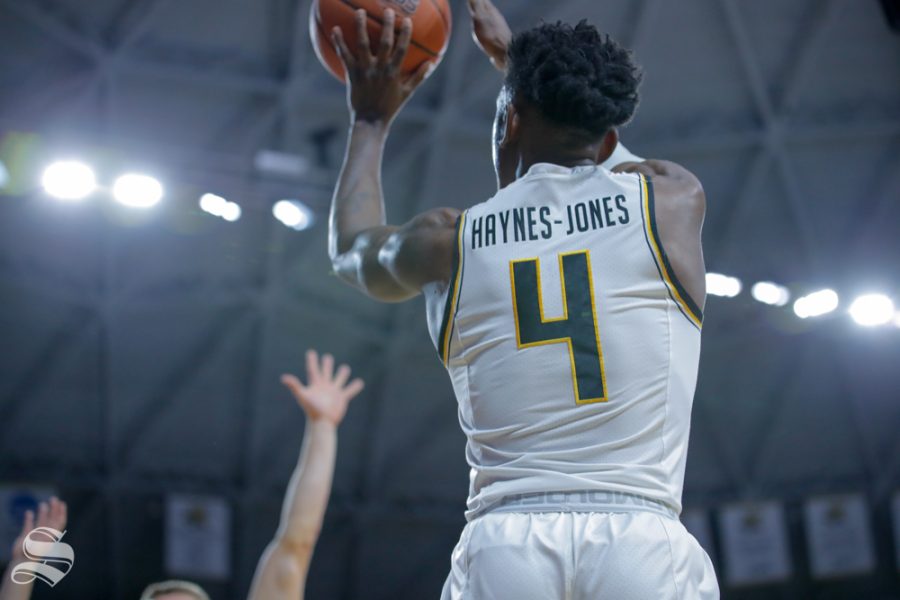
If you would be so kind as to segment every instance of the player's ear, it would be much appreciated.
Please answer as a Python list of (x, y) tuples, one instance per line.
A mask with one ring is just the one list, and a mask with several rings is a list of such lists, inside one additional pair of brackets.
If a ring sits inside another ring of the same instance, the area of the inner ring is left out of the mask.
[(617, 129), (613, 127), (605, 134), (599, 146), (595, 160), (596, 164), (603, 164), (614, 152), (619, 142), (619, 138)]
[(504, 148), (508, 146), (517, 139), (519, 127), (519, 118), (511, 90), (505, 87), (498, 94), (496, 114), (494, 124), (494, 136), (495, 148)]
[(506, 120), (505, 134), (502, 144), (505, 145), (512, 143), (518, 140), (520, 128), (520, 115), (514, 102), (510, 102), (508, 105)]

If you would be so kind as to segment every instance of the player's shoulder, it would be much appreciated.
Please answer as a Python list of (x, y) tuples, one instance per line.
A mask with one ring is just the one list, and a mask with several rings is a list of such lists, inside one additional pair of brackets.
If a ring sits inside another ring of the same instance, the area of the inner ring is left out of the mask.
[(650, 188), (656, 200), (664, 202), (675, 202), (682, 206), (689, 205), (701, 210), (705, 209), (706, 203), (705, 193), (700, 179), (692, 172), (682, 165), (671, 161), (655, 159), (649, 159), (642, 162), (624, 163), (616, 167), (615, 173), (639, 174), (647, 179)]

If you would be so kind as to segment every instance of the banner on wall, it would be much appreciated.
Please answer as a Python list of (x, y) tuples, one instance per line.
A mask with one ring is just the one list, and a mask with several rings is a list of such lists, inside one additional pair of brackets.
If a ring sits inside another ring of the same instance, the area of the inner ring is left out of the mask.
[(809, 499), (804, 505), (804, 517), (812, 574), (816, 578), (829, 578), (869, 573), (875, 568), (875, 553), (871, 534), (869, 512), (864, 496), (857, 494), (827, 496)]
[(230, 506), (224, 499), (213, 496), (172, 494), (167, 497), (166, 508), (165, 568), (170, 575), (206, 579), (226, 579), (230, 576), (231, 514)]
[(897, 570), (900, 571), (900, 490), (894, 494), (892, 502), (892, 516), (894, 535), (894, 544)]
[(700, 509), (690, 509), (682, 512), (681, 516), (681, 520), (688, 532), (692, 534), (711, 558), (714, 558), (714, 548), (711, 528), (707, 512)]
[(782, 581), (788, 579), (792, 572), (792, 567), (783, 506), (778, 502), (769, 502), (746, 504), (737, 504), (724, 507), (719, 513), (719, 523), (722, 539), (722, 546), (725, 564), (725, 578), (728, 584), (737, 586)]
[(40, 502), (48, 500), (55, 493), (52, 488), (40, 486), (0, 484), (0, 564), (10, 561), (12, 545), (21, 532), (22, 525), (26, 511), (30, 510), (36, 512)]

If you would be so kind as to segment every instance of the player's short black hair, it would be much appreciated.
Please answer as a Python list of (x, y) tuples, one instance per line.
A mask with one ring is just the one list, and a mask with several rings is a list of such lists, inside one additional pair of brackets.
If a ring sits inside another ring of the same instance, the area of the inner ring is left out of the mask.
[(506, 82), (516, 95), (537, 107), (544, 117), (560, 125), (583, 131), (592, 136), (600, 137), (611, 128), (624, 124), (632, 118), (639, 101), (638, 89), (641, 79), (641, 71), (634, 63), (630, 52), (583, 20), (574, 26), (562, 23), (546, 23), (516, 35), (510, 45)]

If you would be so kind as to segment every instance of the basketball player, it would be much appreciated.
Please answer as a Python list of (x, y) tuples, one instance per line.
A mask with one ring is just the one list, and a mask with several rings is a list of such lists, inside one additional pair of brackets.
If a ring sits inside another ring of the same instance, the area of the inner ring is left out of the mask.
[(345, 416), (349, 403), (364, 387), (362, 379), (350, 380), (350, 368), (342, 364), (335, 372), (333, 356), (326, 354), (320, 358), (315, 351), (309, 350), (306, 355), (307, 369), (307, 381), (305, 385), (294, 375), (284, 375), (282, 380), (306, 414), (306, 427), (300, 456), (285, 495), (279, 527), (275, 536), (262, 555), (247, 600), (278, 600), (303, 598), (307, 574), (315, 545), (318, 538), (331, 489), (337, 448), (337, 428)]
[(377, 300), (394, 302), (425, 294), (430, 332), (456, 391), (471, 473), (466, 527), (454, 552), (442, 598), (717, 599), (717, 584), (709, 558), (678, 520), (692, 404), (698, 365), (705, 279), (700, 237), (706, 202), (699, 181), (683, 167), (664, 161), (625, 162), (611, 172), (601, 166), (617, 149), (617, 128), (632, 118), (638, 103), (639, 73), (628, 52), (589, 25), (545, 24), (512, 37), (500, 61), (507, 73), (498, 98), (493, 140), (499, 191), (487, 201), (462, 211), (435, 208), (400, 226), (387, 226), (380, 177), (383, 147), (393, 119), (424, 77), (424, 70), (406, 77), (398, 72), (410, 38), (411, 24), (405, 20), (395, 42), (392, 12), (388, 10), (377, 54), (370, 53), (363, 12), (357, 15), (359, 47), (350, 51), (338, 29), (332, 35), (348, 71), (351, 130), (345, 163), (334, 194), (330, 226), (330, 252), (334, 270), (345, 281)]

